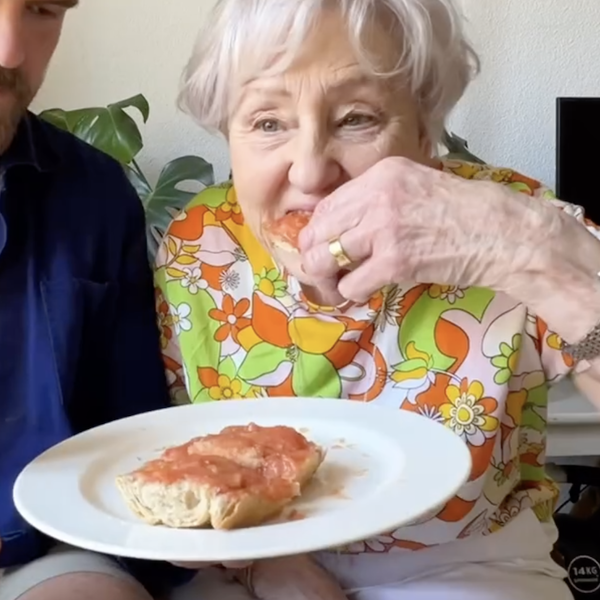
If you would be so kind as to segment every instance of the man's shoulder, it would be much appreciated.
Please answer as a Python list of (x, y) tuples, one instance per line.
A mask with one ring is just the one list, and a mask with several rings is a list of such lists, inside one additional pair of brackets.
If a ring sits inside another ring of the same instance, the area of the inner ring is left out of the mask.
[[(79, 201), (87, 201), (88, 205), (96, 199), (105, 207), (123, 208), (131, 203), (138, 209), (139, 200), (126, 175), (124, 167), (116, 160), (70, 133), (61, 129), (38, 117), (32, 117), (33, 121), (34, 139), (42, 137), (45, 144), (54, 157), (52, 172), (56, 183), (61, 189), (70, 188)], [(67, 200), (70, 194), (60, 196)]]
[[(41, 135), (61, 165), (67, 169), (74, 169), (84, 164), (90, 164), (96, 167), (114, 169), (120, 166), (118, 162), (106, 154), (72, 134), (35, 115), (28, 116), (32, 131), (34, 144)], [(65, 159), (72, 159), (72, 162)]]

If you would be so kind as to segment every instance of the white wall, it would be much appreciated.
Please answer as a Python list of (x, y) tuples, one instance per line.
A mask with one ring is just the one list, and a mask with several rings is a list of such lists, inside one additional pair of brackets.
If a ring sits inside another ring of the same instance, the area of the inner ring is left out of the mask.
[[(461, 0), (470, 21), (469, 32), (483, 59), (483, 73), (465, 97), (452, 120), (454, 131), (469, 139), (471, 148), (490, 161), (516, 167), (551, 184), (554, 180), (554, 117), (555, 97), (559, 95), (600, 95), (600, 0)], [(81, 7), (70, 16), (63, 39), (45, 86), (34, 108), (60, 106), (67, 108), (108, 103), (140, 92), (146, 94), (151, 104), (151, 120), (145, 129), (146, 149), (141, 161), (153, 175), (167, 161), (182, 154), (197, 153), (214, 163), (221, 178), (228, 173), (226, 148), (222, 141), (207, 137), (185, 117), (177, 114), (174, 103), (178, 79), (198, 28), (214, 0), (82, 0)]]
[(175, 102), (180, 74), (190, 52), (202, 19), (213, 4), (213, 0), (80, 0), (80, 6), (69, 15), (59, 47), (44, 86), (33, 108), (100, 106), (141, 93), (145, 94), (150, 103), (151, 112), (149, 122), (142, 130), (147, 145), (139, 161), (152, 177), (169, 161), (184, 154), (198, 154), (215, 165), (218, 177), (225, 178), (229, 172), (225, 143), (205, 135), (189, 118), (176, 112)]
[(472, 86), (456, 111), (452, 123), (454, 130), (469, 140), (470, 148), (490, 162), (520, 169), (552, 186), (555, 178), (555, 97), (564, 95), (579, 96), (591, 95), (600, 96), (600, 0), (462, 0), (469, 22), (468, 29), (471, 39), (480, 53), (483, 63), (481, 76)]

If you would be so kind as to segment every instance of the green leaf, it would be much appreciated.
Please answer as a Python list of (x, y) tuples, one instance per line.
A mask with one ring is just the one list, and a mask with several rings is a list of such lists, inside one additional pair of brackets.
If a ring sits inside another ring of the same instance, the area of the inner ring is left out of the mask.
[(427, 367), (425, 360), (421, 358), (416, 358), (412, 359), (408, 359), (398, 364), (393, 367), (394, 371), (400, 372), (404, 373)]
[(185, 156), (176, 159), (164, 167), (153, 191), (135, 174), (133, 181), (146, 209), (146, 216), (149, 234), (148, 243), (151, 254), (156, 252), (159, 242), (175, 214), (187, 206), (198, 193), (181, 190), (179, 186), (186, 182), (193, 182), (208, 186), (214, 184), (214, 175), (212, 165), (200, 157), (194, 156)]
[(147, 100), (143, 94), (138, 94), (132, 97), (110, 104), (109, 107), (120, 108), (120, 109), (135, 108), (141, 113), (144, 125), (148, 121), (150, 112), (150, 107)]
[(39, 117), (57, 127), (70, 133), (72, 133), (79, 120), (87, 114), (87, 109), (79, 109), (70, 111), (66, 111), (62, 109), (56, 108), (54, 109), (50, 109), (43, 111), (39, 114)]
[(218, 370), (219, 374), (225, 375), (231, 380), (236, 379), (237, 368), (234, 361), (231, 357), (226, 357), (220, 364)]
[(209, 394), (209, 388), (200, 388), (195, 394), (193, 398), (192, 403), (196, 404), (197, 403), (209, 402), (213, 401)]
[[(202, 367), (209, 366), (217, 369), (220, 356), (221, 344), (213, 338), (221, 323), (205, 317), (202, 319), (204, 322), (202, 328), (202, 349), (194, 354), (198, 355), (197, 366)], [(192, 314), (208, 315), (209, 311), (217, 307), (215, 302), (209, 292), (205, 290), (199, 290), (194, 296), (188, 296), (188, 300), (192, 308)], [(199, 346), (198, 333), (197, 329), (194, 334), (194, 338), (193, 343), (195, 352)], [(206, 360), (199, 360), (201, 356), (206, 356)]]
[(478, 164), (485, 164), (485, 161), (476, 156), (469, 150), (467, 141), (455, 134), (444, 130), (441, 142), (449, 151), (445, 158), (462, 160)]
[(146, 178), (140, 170), (132, 168), (131, 166), (125, 165), (124, 167), (127, 176), (130, 182), (136, 190), (141, 200), (146, 197), (150, 194), (152, 190), (150, 185)]
[(292, 378), (292, 386), (294, 391), (297, 396), (333, 398), (339, 398), (341, 394), (341, 381), (338, 372), (328, 359), (324, 356), (311, 354), (299, 351)]
[(501, 368), (494, 376), (494, 382), (499, 385), (503, 385), (507, 383), (510, 379), (512, 375), (511, 371), (507, 368)]
[(198, 193), (179, 188), (185, 182), (192, 182), (210, 187), (214, 182), (213, 168), (207, 161), (195, 156), (185, 156), (177, 159), (165, 166), (154, 189), (134, 159), (143, 147), (142, 135), (135, 121), (127, 111), (133, 109), (140, 113), (143, 123), (147, 122), (150, 112), (150, 107), (144, 95), (138, 95), (110, 104), (106, 107), (93, 107), (66, 111), (59, 108), (46, 110), (40, 113), (40, 117), (56, 126), (73, 134), (119, 161), (124, 167), (128, 178), (136, 190), (146, 209), (148, 225), (148, 241), (150, 260), (153, 261), (161, 239), (171, 221)]
[(529, 428), (541, 433), (545, 432), (547, 428), (547, 422), (543, 415), (547, 409), (548, 394), (546, 384), (542, 384), (544, 385), (528, 390), (528, 395), (522, 411), (522, 420), (521, 425), (524, 429)]
[(156, 211), (160, 211), (166, 206), (181, 208), (195, 196), (197, 192), (182, 191), (179, 187), (183, 182), (191, 182), (200, 183), (204, 187), (214, 184), (214, 173), (212, 165), (202, 158), (195, 156), (183, 156), (172, 161), (163, 168), (155, 187), (148, 197), (143, 199), (148, 211), (152, 214)]
[(491, 364), (495, 367), (502, 369), (504, 369), (508, 367), (508, 358), (502, 355), (496, 355), (498, 356), (494, 356), (491, 360)]
[(266, 342), (261, 342), (250, 349), (239, 369), (238, 373), (238, 377), (243, 380), (250, 383), (258, 379), (276, 371), (279, 366), (288, 359), (286, 350), (281, 348), (276, 347)]
[(189, 318), (193, 324), (192, 330), (180, 332), (179, 339), (183, 356), (193, 356), (196, 367), (211, 367), (218, 371), (220, 352), (220, 343), (214, 339), (214, 335), (220, 325), (218, 321), (206, 317), (211, 310), (217, 307), (215, 302), (207, 290), (200, 290), (195, 294), (188, 294), (179, 281), (175, 280), (166, 284), (166, 292), (165, 297), (168, 302), (176, 307), (183, 303), (188, 304), (191, 308), (191, 314)]
[(112, 104), (105, 107), (93, 107), (68, 111), (60, 109), (53, 109), (40, 113), (40, 117), (63, 129), (72, 133), (84, 141), (109, 155), (125, 165), (129, 164), (142, 148), (143, 144), (141, 133), (134, 119), (125, 110), (134, 107), (142, 116), (143, 122), (147, 121), (149, 114), (149, 104), (143, 95), (138, 95)]

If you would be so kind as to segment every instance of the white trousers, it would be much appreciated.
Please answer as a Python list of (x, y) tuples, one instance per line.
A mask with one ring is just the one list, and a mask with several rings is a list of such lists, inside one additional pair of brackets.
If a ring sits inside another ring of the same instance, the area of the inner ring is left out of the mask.
[[(556, 537), (556, 528), (552, 525), (542, 526), (531, 511), (525, 511), (501, 531), (489, 536), (479, 536), (416, 552), (405, 552), (386, 554), (343, 555), (332, 553), (318, 553), (315, 559), (334, 576), (342, 586), (349, 600), (572, 600), (572, 596), (563, 580), (565, 573), (549, 556)], [(176, 591), (170, 600), (252, 600), (251, 596), (240, 585), (228, 581), (220, 571), (204, 570), (188, 585)]]

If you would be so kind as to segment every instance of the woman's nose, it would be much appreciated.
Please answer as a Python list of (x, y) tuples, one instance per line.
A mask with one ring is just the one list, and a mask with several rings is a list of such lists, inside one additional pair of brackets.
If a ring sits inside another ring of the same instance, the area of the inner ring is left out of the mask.
[(303, 193), (309, 195), (319, 195), (329, 193), (339, 185), (342, 174), (342, 169), (340, 165), (330, 153), (326, 145), (321, 143), (317, 140), (298, 140), (294, 152), (289, 169), (288, 176), (291, 185)]
[(12, 2), (0, 2), (0, 67), (6, 69), (15, 69), (21, 66), (25, 59), (25, 44), (22, 17), (19, 10), (15, 10)]

